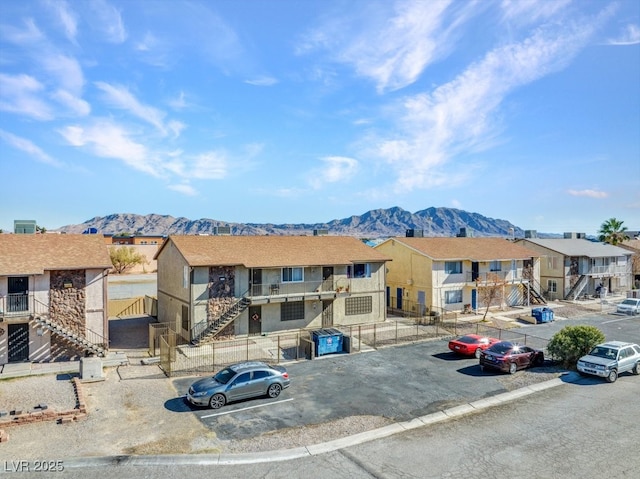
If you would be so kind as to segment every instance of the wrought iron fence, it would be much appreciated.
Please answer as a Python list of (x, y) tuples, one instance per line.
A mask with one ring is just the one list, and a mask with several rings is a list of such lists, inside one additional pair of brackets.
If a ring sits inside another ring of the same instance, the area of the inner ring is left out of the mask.
[[(262, 336), (251, 336), (230, 340), (221, 340), (198, 345), (193, 345), (166, 324), (150, 325), (150, 353), (159, 349), (162, 369), (168, 377), (203, 372), (210, 372), (232, 363), (250, 360), (259, 360), (271, 363), (277, 363), (305, 359), (313, 359), (315, 350), (312, 338), (312, 329), (305, 329), (292, 332), (270, 334)], [(431, 339), (443, 339), (472, 333), (492, 336), (502, 340), (518, 342), (545, 351), (549, 340), (533, 335), (520, 333), (487, 325), (481, 322), (458, 321), (457, 315), (448, 318), (444, 316), (435, 317), (406, 318), (378, 323), (343, 326), (337, 325), (332, 328), (343, 334), (344, 353), (355, 353), (392, 345), (405, 344)], [(151, 347), (152, 342), (159, 345)]]

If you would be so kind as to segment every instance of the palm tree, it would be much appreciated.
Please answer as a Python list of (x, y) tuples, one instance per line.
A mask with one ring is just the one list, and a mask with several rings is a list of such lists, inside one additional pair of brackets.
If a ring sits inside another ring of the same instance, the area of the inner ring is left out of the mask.
[(599, 235), (599, 240), (614, 245), (616, 245), (631, 238), (624, 233), (627, 231), (627, 227), (623, 226), (624, 221), (620, 221), (615, 218), (610, 218), (602, 224), (600, 230), (598, 231)]

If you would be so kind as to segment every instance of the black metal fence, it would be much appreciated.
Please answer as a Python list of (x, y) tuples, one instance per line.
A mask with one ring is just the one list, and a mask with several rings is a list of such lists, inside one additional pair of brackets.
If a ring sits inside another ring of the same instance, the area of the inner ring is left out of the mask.
[[(158, 323), (150, 325), (150, 353), (159, 354), (162, 370), (170, 377), (217, 370), (226, 365), (240, 361), (259, 360), (271, 363), (277, 363), (307, 359), (313, 359), (315, 355), (315, 344), (312, 337), (313, 330), (302, 330), (216, 341), (198, 345), (192, 345), (169, 327)], [(343, 335), (343, 353), (355, 353), (388, 346), (411, 343), (431, 339), (444, 339), (472, 333), (495, 337), (502, 340), (518, 342), (539, 349), (545, 350), (549, 339), (499, 328), (480, 322), (459, 321), (457, 317), (452, 319), (427, 316), (415, 319), (405, 318), (377, 323), (332, 327)]]

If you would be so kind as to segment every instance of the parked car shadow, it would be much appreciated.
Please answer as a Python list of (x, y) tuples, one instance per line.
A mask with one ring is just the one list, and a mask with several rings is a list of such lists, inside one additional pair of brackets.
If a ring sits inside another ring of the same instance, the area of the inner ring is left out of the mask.
[(185, 412), (192, 412), (201, 409), (190, 404), (184, 395), (179, 397), (170, 399), (164, 402), (164, 408), (172, 412), (176, 412), (180, 413)]
[(466, 356), (454, 353), (455, 352), (443, 352), (432, 355), (432, 357), (443, 360), (448, 361), (473, 360), (478, 361), (472, 356)]

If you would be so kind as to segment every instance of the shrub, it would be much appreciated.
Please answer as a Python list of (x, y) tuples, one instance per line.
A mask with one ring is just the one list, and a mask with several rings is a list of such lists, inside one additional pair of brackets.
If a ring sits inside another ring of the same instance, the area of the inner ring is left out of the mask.
[(560, 361), (564, 367), (573, 368), (581, 356), (585, 355), (596, 345), (605, 341), (605, 336), (598, 328), (591, 326), (577, 325), (579, 326), (567, 326), (553, 336), (547, 347), (549, 354), (555, 359)]

